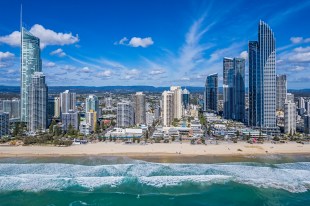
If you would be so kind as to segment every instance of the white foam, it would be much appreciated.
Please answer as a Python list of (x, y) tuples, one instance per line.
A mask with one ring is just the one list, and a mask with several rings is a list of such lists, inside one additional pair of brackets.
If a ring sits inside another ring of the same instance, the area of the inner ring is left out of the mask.
[(199, 184), (207, 183), (211, 184), (212, 183), (217, 183), (221, 182), (221, 183), (230, 179), (230, 177), (229, 176), (219, 175), (193, 175), (191, 176), (162, 176), (140, 177), (139, 180), (140, 183), (159, 188), (163, 187), (172, 186), (179, 186), (186, 182), (189, 183), (201, 183)]
[(185, 182), (189, 182), (209, 184), (218, 182), (233, 181), (238, 183), (251, 185), (257, 187), (283, 189), (292, 192), (303, 192), (309, 190), (310, 174), (310, 163), (306, 162), (282, 164), (268, 165), (253, 163), (199, 164), (170, 164), (148, 163), (143, 162), (138, 164), (126, 164), (104, 165), (91, 166), (55, 163), (25, 164), (7, 164), (9, 163), (0, 164), (0, 191), (9, 190), (30, 190), (34, 191), (43, 190), (60, 190), (69, 187), (79, 186), (90, 189), (104, 186), (117, 187), (123, 184), (129, 184), (123, 179), (127, 178), (137, 180), (137, 184), (143, 184), (158, 188), (168, 186), (180, 186)]

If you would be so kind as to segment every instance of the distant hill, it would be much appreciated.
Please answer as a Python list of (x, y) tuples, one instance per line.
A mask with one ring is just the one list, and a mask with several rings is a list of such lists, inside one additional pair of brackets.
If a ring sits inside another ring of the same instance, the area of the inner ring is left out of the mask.
[[(162, 92), (165, 90), (169, 90), (169, 87), (163, 87), (145, 86), (141, 85), (143, 86), (103, 86), (99, 87), (89, 86), (50, 86), (48, 87), (49, 91), (49, 93), (58, 93), (62, 92), (66, 90), (70, 90), (70, 91), (83, 94), (84, 93), (98, 93), (105, 92), (124, 93), (128, 93), (139, 92), (139, 91), (147, 93), (148, 92)], [(20, 87), (18, 86), (0, 86), (0, 93), (19, 93), (20, 91)], [(203, 92), (205, 88), (201, 87), (193, 87), (189, 86), (187, 87), (183, 87), (181, 88), (186, 88), (191, 92)]]
[[(144, 85), (141, 85), (137, 86), (102, 86), (98, 87), (92, 86), (50, 86), (48, 87), (49, 91), (49, 93), (59, 93), (64, 91), (67, 90), (81, 94), (92, 93), (112, 92), (115, 93), (132, 93), (142, 91), (140, 92), (151, 93), (160, 93), (164, 91), (165, 90), (169, 90), (169, 87), (157, 87)], [(20, 87), (18, 86), (6, 86), (0, 85), (0, 93), (20, 93)], [(297, 96), (310, 96), (310, 89), (290, 89), (287, 91), (294, 94)], [(182, 86), (182, 89), (186, 88), (187, 89), (192, 93), (200, 93), (204, 92), (204, 87)], [(222, 93), (223, 91), (222, 87), (219, 87), (219, 93)], [(247, 87), (246, 89), (246, 93), (248, 91)]]

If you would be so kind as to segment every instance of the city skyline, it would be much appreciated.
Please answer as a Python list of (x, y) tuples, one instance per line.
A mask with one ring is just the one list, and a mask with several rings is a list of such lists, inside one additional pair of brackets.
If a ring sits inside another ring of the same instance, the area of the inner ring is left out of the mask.
[[(261, 19), (272, 27), (277, 43), (276, 48), (277, 56), (276, 62), (277, 74), (287, 74), (288, 88), (307, 88), (306, 83), (309, 79), (310, 45), (309, 28), (302, 26), (302, 20), (309, 18), (310, 2), (302, 1), (297, 4), (287, 1), (283, 1), (280, 7), (278, 2), (258, 4), (254, 2), (237, 1), (226, 6), (224, 12), (219, 8), (223, 2), (187, 1), (169, 1), (165, 3), (161, 2), (151, 2), (146, 5), (141, 1), (102, 2), (96, 6), (90, 3), (77, 2), (73, 5), (65, 2), (55, 2), (51, 4), (30, 3), (20, 1), (1, 2), (0, 11), (7, 17), (5, 22), (0, 23), (0, 80), (2, 85), (19, 85), (20, 79), (20, 49), (19, 16), (21, 3), (23, 3), (23, 24), (34, 35), (40, 38), (41, 42), (42, 68), (49, 86), (59, 85), (74, 86), (140, 85), (167, 86), (171, 85), (192, 86), (203, 86), (207, 76), (213, 73), (219, 73), (219, 85), (222, 85), (222, 59), (227, 56), (247, 58), (247, 42), (256, 38), (257, 22)], [(246, 79), (248, 79), (248, 61), (246, 67)], [(236, 13), (245, 12), (241, 15), (230, 15)], [(48, 11), (44, 11), (45, 6), (49, 7)], [(37, 10), (34, 16), (32, 10)], [(291, 29), (287, 30), (287, 24)]]

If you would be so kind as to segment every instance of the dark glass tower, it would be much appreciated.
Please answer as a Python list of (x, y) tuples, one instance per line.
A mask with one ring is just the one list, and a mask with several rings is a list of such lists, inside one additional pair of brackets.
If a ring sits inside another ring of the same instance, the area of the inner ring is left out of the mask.
[(269, 131), (275, 129), (276, 129), (276, 62), (276, 58), (275, 41), (274, 34), (269, 26), (264, 22), (260, 20), (258, 27), (258, 41), (250, 41), (249, 44), (249, 113), (249, 124), (252, 126), (259, 127), (265, 129)]
[(205, 88), (205, 106), (206, 104), (205, 110), (211, 110), (217, 112), (218, 110), (217, 106), (218, 100), (218, 74), (216, 73), (217, 74), (212, 74), (208, 76), (207, 77)]

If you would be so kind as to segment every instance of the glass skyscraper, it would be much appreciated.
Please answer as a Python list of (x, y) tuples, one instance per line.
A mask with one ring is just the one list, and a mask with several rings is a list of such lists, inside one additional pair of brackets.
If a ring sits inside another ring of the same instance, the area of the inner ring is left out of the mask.
[(216, 73), (217, 74), (212, 74), (208, 76), (207, 77), (205, 88), (205, 100), (204, 102), (205, 108), (203, 109), (207, 110), (211, 110), (217, 112), (218, 110), (217, 106), (218, 98), (218, 74)]
[(245, 60), (242, 58), (226, 58), (226, 56), (223, 60), (223, 108), (224, 118), (231, 119), (239, 121), (244, 122), (245, 118)]
[(42, 70), (42, 63), (40, 55), (40, 39), (34, 36), (28, 31), (25, 28), (21, 27), (21, 121), (23, 122), (27, 122), (28, 118), (28, 113), (27, 108), (29, 103), (28, 102), (28, 88), (30, 84), (32, 76), (35, 72), (41, 72)]
[(27, 89), (28, 97), (28, 105), (27, 109), (28, 119), (27, 121), (28, 125), (28, 131), (35, 132), (42, 130), (43, 132), (47, 127), (47, 111), (48, 93), (48, 89), (46, 84), (45, 83), (45, 77), (42, 72), (36, 72), (31, 76), (31, 81)]
[(258, 41), (250, 41), (249, 44), (249, 105), (249, 122), (251, 126), (259, 127), (265, 129), (269, 131), (275, 129), (276, 129), (276, 58), (275, 39), (274, 34), (269, 26), (264, 22), (260, 20), (258, 28)]

